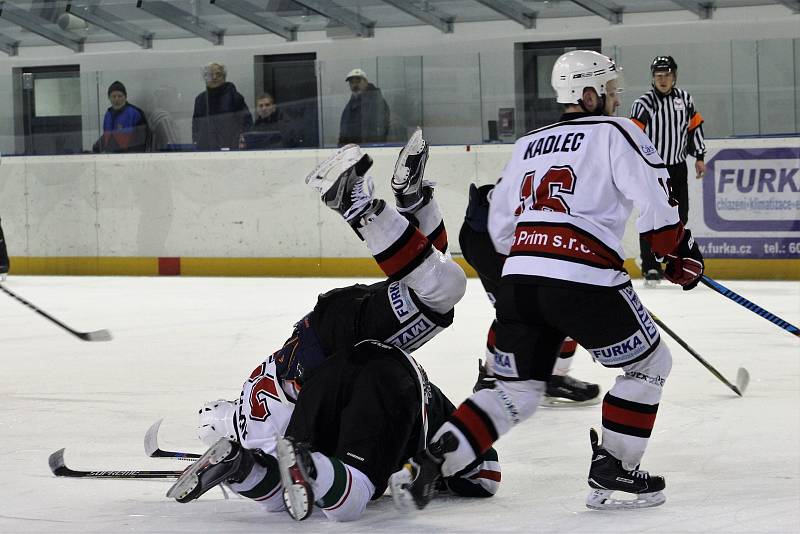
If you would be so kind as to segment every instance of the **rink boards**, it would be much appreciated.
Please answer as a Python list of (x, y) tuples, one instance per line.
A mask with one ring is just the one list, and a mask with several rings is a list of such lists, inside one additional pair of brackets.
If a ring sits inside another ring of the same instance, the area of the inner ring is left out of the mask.
[[(12, 262), (12, 274), (71, 275), (301, 276), (356, 276), (380, 274), (365, 248), (336, 214), (324, 207), (302, 179), (330, 150), (298, 150), (290, 151), (16, 157), (2, 159), (0, 190), (0, 214)], [(710, 140), (707, 179), (696, 181), (690, 159), (690, 226), (706, 254), (708, 274), (719, 278), (800, 279), (800, 159), (797, 138), (780, 139)], [(449, 233), (451, 252), (460, 255), (457, 236), (467, 201), (468, 183), (494, 183), (511, 152), (512, 145), (432, 146), (425, 177), (437, 183), (436, 193)], [(391, 200), (389, 181), (398, 151), (396, 147), (370, 148), (377, 195)], [(633, 276), (640, 274), (632, 258), (638, 254), (638, 240), (632, 216), (625, 234), (626, 266)]]

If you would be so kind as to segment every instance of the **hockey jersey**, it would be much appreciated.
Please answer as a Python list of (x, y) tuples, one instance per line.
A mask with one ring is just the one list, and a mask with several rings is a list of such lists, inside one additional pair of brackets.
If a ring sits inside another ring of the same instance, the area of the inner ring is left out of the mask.
[(293, 411), (297, 392), (294, 388), (294, 384), (289, 382), (284, 383), (277, 378), (275, 359), (277, 352), (265, 360), (253, 370), (243, 386), (238, 403), (236, 417), (236, 429), (242, 446), (249, 449), (259, 449), (274, 456), (276, 452), (277, 440), (284, 435)]
[(636, 224), (639, 233), (649, 241), (655, 253), (662, 256), (675, 250), (683, 234), (676, 204), (669, 199), (666, 168), (651, 141), (629, 119), (572, 113), (563, 115), (561, 122), (534, 131), (519, 139), (491, 197), (488, 229), (497, 252), (508, 256), (503, 269), (503, 277), (521, 275), (523, 281), (532, 277), (610, 287), (630, 282), (630, 278), (623, 266), (625, 255), (621, 244), (627, 220), (633, 207), (637, 207), (640, 214)]

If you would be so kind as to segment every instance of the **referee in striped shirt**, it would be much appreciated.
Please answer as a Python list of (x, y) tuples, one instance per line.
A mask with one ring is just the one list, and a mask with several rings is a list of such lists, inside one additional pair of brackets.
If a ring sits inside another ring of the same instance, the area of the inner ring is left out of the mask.
[[(682, 89), (675, 87), (677, 76), (677, 64), (671, 56), (656, 56), (651, 65), (652, 89), (634, 102), (631, 111), (631, 119), (648, 135), (667, 166), (670, 179), (668, 184), (671, 196), (678, 202), (679, 216), (682, 223), (687, 224), (689, 206), (686, 157), (688, 153), (696, 159), (695, 166), (696, 178), (701, 179), (705, 173), (704, 159), (706, 150), (702, 130), (703, 117), (696, 111), (693, 99), (689, 93)], [(655, 259), (646, 241), (640, 239), (642, 269), (647, 285), (657, 285), (663, 276), (661, 266)]]

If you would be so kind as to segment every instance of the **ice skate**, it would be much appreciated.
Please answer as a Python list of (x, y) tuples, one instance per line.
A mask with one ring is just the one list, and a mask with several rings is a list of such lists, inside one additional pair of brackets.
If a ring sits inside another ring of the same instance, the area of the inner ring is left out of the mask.
[(397, 210), (401, 212), (412, 212), (422, 205), (425, 199), (425, 186), (432, 186), (423, 180), (424, 171), (428, 156), (428, 144), (423, 138), (421, 129), (417, 128), (401, 151), (397, 161), (391, 183), (396, 199)]
[(363, 154), (359, 146), (354, 144), (350, 144), (343, 147), (321, 163), (305, 179), (306, 184), (315, 189), (321, 196), (322, 200), (328, 207), (341, 214), (346, 221), (354, 226), (358, 226), (361, 218), (378, 209), (381, 205), (380, 201), (374, 200), (374, 187), (371, 177), (365, 176), (373, 161), (367, 154)]
[(310, 481), (316, 478), (316, 468), (310, 453), (306, 447), (296, 443), (289, 437), (279, 439), (277, 445), (277, 456), (283, 488), (283, 498), (290, 516), (297, 521), (302, 521), (312, 514), (314, 503), (314, 496)]
[(412, 501), (419, 510), (425, 508), (437, 491), (438, 483), (442, 476), (441, 469), (445, 453), (456, 450), (458, 446), (458, 439), (450, 432), (445, 432), (438, 440), (430, 444), (428, 448), (418, 453), (404, 464), (403, 468), (390, 477), (390, 485), (393, 499), (396, 507), (402, 511), (410, 511)]
[(659, 270), (655, 269), (649, 269), (645, 274), (645, 279), (644, 286), (650, 288), (658, 286), (661, 282), (663, 275)]
[(186, 469), (165, 495), (182, 503), (196, 499), (214, 487), (224, 482), (241, 482), (250, 472), (255, 462), (253, 454), (236, 443), (222, 438), (209, 448), (199, 459)]
[(591, 406), (599, 403), (601, 398), (599, 385), (579, 380), (568, 375), (557, 375), (553, 374), (549, 381), (545, 393), (541, 401), (541, 406), (558, 407), (570, 407)]
[[(629, 470), (624, 467), (621, 461), (613, 456), (600, 446), (598, 435), (594, 429), (590, 429), (590, 440), (593, 451), (588, 479), (588, 483), (592, 490), (587, 497), (586, 504), (587, 508), (603, 510), (634, 509), (652, 507), (663, 504), (666, 499), (662, 492), (665, 487), (665, 479), (661, 476), (652, 476), (646, 471), (642, 471), (637, 469)], [(611, 496), (616, 491), (622, 491), (633, 495), (632, 499), (618, 499)]]
[(483, 389), (491, 389), (495, 387), (496, 379), (495, 377), (488, 374), (486, 366), (479, 357), (478, 368), (478, 378), (473, 388), (473, 393)]

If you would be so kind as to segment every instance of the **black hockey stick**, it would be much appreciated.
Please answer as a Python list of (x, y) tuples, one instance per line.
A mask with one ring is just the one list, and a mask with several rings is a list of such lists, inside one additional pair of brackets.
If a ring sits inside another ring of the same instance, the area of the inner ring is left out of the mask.
[(7, 294), (21, 303), (67, 331), (82, 340), (91, 342), (100, 341), (110, 341), (112, 338), (110, 331), (104, 329), (91, 332), (79, 332), (73, 329), (68, 326), (37, 307), (28, 301), (17, 295), (5, 287), (5, 285), (0, 283), (0, 289)]
[(740, 367), (737, 373), (736, 384), (733, 384), (728, 380), (715, 368), (701, 356), (687, 343), (668, 327), (656, 316), (648, 310), (648, 312), (659, 327), (669, 335), (706, 368), (718, 379), (722, 382), (739, 396), (741, 397), (746, 389), (750, 379), (749, 373), (745, 368)]
[(701, 281), (703, 284), (740, 305), (773, 323), (796, 336), (800, 337), (800, 329), (777, 316), (771, 313), (712, 279), (707, 276), (703, 275)]
[(66, 466), (64, 459), (64, 447), (50, 455), (48, 460), (50, 469), (55, 476), (60, 477), (91, 478), (120, 479), (177, 479), (183, 472), (183, 470), (93, 470), (89, 471), (83, 470), (74, 470)]
[(146, 455), (150, 457), (169, 458), (191, 461), (198, 459), (201, 455), (187, 452), (169, 451), (163, 450), (159, 448), (157, 435), (163, 419), (159, 419), (146, 432), (144, 440), (144, 446)]

